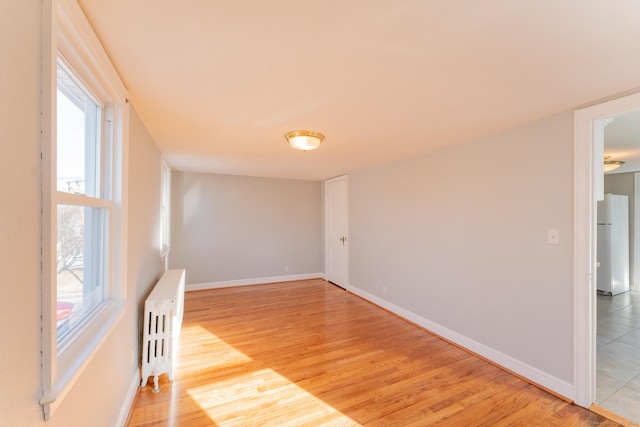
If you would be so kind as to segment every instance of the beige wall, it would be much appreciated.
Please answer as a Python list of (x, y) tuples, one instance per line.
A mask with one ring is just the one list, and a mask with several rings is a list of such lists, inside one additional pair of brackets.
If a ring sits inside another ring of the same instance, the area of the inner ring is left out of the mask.
[(40, 72), (41, 2), (37, 0), (0, 1), (0, 36), (5, 42), (0, 44), (0, 57), (5, 59), (0, 69), (0, 155), (5, 161), (0, 171), (0, 193), (3, 198), (0, 208), (0, 283), (2, 291), (0, 302), (0, 375), (3, 385), (0, 389), (0, 424), (10, 426), (113, 426), (123, 404), (123, 400), (138, 372), (138, 315), (139, 301), (160, 274), (159, 253), (160, 154), (135, 113), (131, 114), (130, 154), (131, 158), (130, 187), (128, 291), (129, 303), (123, 318), (92, 360), (50, 421), (44, 423), (39, 399), (41, 391), (40, 368), (40, 307), (41, 303), (40, 280), (40, 119), (39, 110)]
[(41, 0), (0, 1), (0, 57), (2, 61), (0, 68), (0, 158), (4, 160), (0, 172), (0, 267), (0, 285), (1, 289), (0, 308), (0, 377), (3, 385), (0, 389), (0, 422), (18, 426), (32, 426), (43, 416), (38, 401), (40, 394), (40, 266), (40, 185), (39, 140), (40, 42)]
[(188, 284), (195, 284), (319, 273), (323, 270), (322, 262), (321, 209), (321, 182), (180, 172), (172, 172), (172, 236), (171, 268), (186, 268)]
[(127, 331), (136, 346), (136, 361), (140, 360), (141, 355), (138, 351), (138, 344), (141, 340), (144, 301), (163, 272), (164, 268), (160, 258), (161, 250), (160, 222), (161, 200), (161, 154), (144, 125), (132, 107), (130, 116), (129, 181), (128, 253), (128, 283), (132, 290), (129, 296), (132, 304), (137, 303), (137, 317), (138, 329)]
[[(425, 156), (349, 174), (350, 278), (351, 285), (458, 334), (539, 371), (562, 383), (573, 381), (573, 304), (572, 265), (573, 225), (572, 114), (567, 112), (493, 136), (443, 149)], [(560, 245), (547, 245), (547, 231), (551, 229), (560, 229)]]

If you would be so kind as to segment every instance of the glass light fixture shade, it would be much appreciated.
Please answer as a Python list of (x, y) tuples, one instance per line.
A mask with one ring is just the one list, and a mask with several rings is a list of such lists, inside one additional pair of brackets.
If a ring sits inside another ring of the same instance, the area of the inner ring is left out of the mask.
[(605, 160), (604, 163), (604, 173), (609, 172), (614, 170), (622, 166), (625, 162), (623, 161), (619, 161)]
[(318, 132), (312, 131), (300, 130), (288, 132), (285, 136), (292, 148), (304, 151), (313, 150), (318, 148), (324, 139), (324, 135)]

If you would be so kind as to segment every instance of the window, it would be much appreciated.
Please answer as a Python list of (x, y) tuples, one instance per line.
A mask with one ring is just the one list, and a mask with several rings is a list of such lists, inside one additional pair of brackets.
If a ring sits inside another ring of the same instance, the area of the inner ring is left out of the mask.
[(110, 151), (111, 143), (107, 130), (111, 124), (111, 120), (106, 119), (105, 108), (89, 95), (88, 91), (76, 79), (60, 60), (57, 67), (56, 140), (56, 217), (56, 299), (57, 343), (59, 347), (87, 322), (108, 297), (107, 276), (109, 238), (109, 218), (112, 214), (113, 206), (108, 185), (111, 171)]
[(162, 246), (161, 251), (161, 258), (164, 264), (165, 270), (169, 268), (169, 254), (171, 249), (170, 242), (170, 198), (171, 176), (171, 170), (167, 163), (163, 160), (161, 166), (162, 175), (161, 177), (162, 181), (161, 210), (161, 242)]
[(46, 4), (52, 8), (44, 12), (52, 20), (48, 31), (45, 25), (44, 46), (51, 46), (51, 52), (43, 51), (42, 156), (43, 183), (42, 200), (42, 392), (41, 403), (45, 419), (49, 419), (124, 313), (126, 298), (126, 170), (128, 108), (125, 89), (76, 1), (58, 0)]

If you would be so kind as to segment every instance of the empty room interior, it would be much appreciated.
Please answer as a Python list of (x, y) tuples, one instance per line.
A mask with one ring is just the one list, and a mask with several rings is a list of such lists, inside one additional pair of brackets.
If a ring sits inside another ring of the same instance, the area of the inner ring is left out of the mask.
[[(8, 0), (0, 3), (0, 152), (5, 160), (1, 178), (0, 335), (0, 367), (5, 385), (0, 392), (0, 424), (20, 426), (275, 425), (531, 425), (537, 419), (556, 425), (640, 424), (640, 72), (638, 2), (593, 0), (548, 2), (350, 1), (194, 2), (126, 0)], [(149, 306), (170, 278), (176, 278), (166, 335), (152, 352)], [(148, 366), (153, 351), (161, 353), (168, 370)]]

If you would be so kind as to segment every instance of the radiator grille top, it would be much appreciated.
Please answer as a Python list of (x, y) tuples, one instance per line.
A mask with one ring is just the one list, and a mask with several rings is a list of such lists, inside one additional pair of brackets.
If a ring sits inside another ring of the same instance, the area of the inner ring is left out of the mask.
[(175, 284), (180, 283), (184, 283), (185, 270), (179, 269), (167, 270), (158, 282), (148, 297), (146, 301), (155, 301), (171, 299), (176, 300), (181, 289)]

